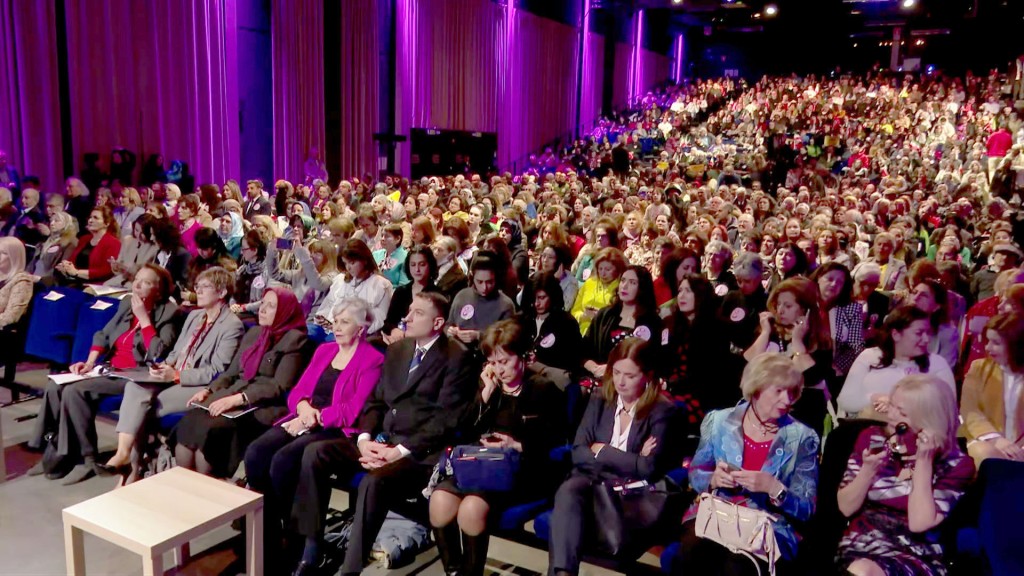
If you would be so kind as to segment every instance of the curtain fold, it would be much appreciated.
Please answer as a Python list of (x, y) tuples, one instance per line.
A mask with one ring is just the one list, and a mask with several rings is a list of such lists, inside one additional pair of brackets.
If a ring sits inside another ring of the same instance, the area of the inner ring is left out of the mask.
[(324, 52), (323, 0), (272, 0), (271, 29), (273, 64), (273, 165), (274, 177), (297, 181), (304, 181), (304, 163), (310, 148), (316, 147), (323, 157), (325, 143)]
[(376, 175), (378, 152), (372, 135), (380, 130), (379, 114), (379, 64), (378, 55), (380, 43), (376, 0), (345, 0), (341, 5), (341, 28), (338, 32), (341, 40), (341, 119), (341, 152), (340, 156), (341, 178), (361, 177), (368, 172)]
[(7, 151), (9, 164), (18, 169), (22, 176), (34, 175), (40, 178), (46, 191), (62, 190), (63, 174), (55, 8), (53, 2), (34, 0), (0, 0), (0, 66), (4, 71), (0, 76), (0, 150)]
[(136, 153), (140, 167), (148, 155), (161, 153), (168, 162), (179, 159), (187, 162), (197, 182), (220, 182), (240, 176), (235, 0), (149, 0), (143, 10), (134, 0), (66, 0), (71, 117), (74, 154), (77, 162), (84, 152), (99, 152), (105, 156), (113, 147), (123, 147)]

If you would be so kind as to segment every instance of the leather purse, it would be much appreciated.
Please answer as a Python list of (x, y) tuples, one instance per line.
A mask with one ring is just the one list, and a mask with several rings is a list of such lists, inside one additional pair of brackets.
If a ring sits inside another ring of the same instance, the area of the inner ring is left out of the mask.
[(520, 453), (512, 448), (490, 448), (474, 445), (461, 445), (454, 448), (448, 458), (458, 487), (462, 490), (488, 492), (508, 492), (515, 488), (520, 465)]
[(660, 527), (664, 521), (674, 516), (678, 518), (677, 512), (681, 512), (683, 491), (667, 477), (651, 485), (645, 481), (631, 482), (624, 480), (604, 480), (594, 485), (594, 512), (597, 543), (602, 550), (616, 557), (630, 551), (630, 543), (644, 541), (645, 534)]
[(777, 517), (764, 511), (751, 508), (725, 500), (711, 493), (705, 492), (698, 497), (698, 507), (695, 525), (696, 536), (714, 541), (736, 554), (747, 556), (761, 575), (761, 568), (756, 559), (761, 559), (768, 563), (770, 576), (775, 576), (775, 564), (781, 555), (776, 539), (773, 524)]

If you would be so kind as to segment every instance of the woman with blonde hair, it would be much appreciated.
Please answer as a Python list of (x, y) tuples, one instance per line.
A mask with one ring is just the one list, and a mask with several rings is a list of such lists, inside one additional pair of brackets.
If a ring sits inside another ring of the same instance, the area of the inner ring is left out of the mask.
[(123, 190), (118, 202), (121, 205), (115, 209), (115, 217), (121, 230), (129, 234), (132, 229), (132, 225), (145, 211), (144, 202), (138, 190), (132, 187), (128, 187)]
[[(239, 207), (244, 203), (239, 183), (233, 179), (228, 179), (225, 183), (222, 189), (222, 194), (225, 201), (229, 200), (233, 200), (238, 203)], [(221, 207), (224, 207), (223, 203)]]
[(33, 266), (32, 273), (36, 280), (48, 284), (52, 281), (55, 268), (57, 264), (69, 259), (78, 242), (78, 222), (69, 212), (56, 212), (50, 217), (49, 224), (50, 234), (44, 242), (37, 248), (37, 257)]
[(867, 427), (858, 436), (838, 493), (838, 508), (850, 521), (839, 545), (836, 564), (856, 576), (871, 576), (887, 574), (940, 575), (947, 573), (937, 529), (972, 481), (975, 470), (973, 460), (959, 450), (956, 439), (958, 422), (956, 396), (953, 389), (931, 374), (918, 374), (905, 377), (895, 385), (886, 403), (886, 424)]

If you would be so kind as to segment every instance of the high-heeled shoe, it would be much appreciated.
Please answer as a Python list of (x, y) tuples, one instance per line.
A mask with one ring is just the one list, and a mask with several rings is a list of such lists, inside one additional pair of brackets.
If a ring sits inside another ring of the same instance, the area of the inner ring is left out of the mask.
[(121, 476), (123, 481), (131, 474), (132, 468), (131, 463), (114, 466), (107, 464), (96, 464), (95, 468), (98, 475), (106, 477)]

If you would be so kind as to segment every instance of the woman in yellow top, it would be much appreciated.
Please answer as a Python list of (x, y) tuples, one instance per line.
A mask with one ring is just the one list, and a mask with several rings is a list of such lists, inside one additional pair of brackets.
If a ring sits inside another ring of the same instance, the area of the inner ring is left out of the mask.
[(571, 311), (572, 315), (580, 324), (581, 334), (585, 335), (590, 324), (600, 309), (610, 305), (616, 295), (619, 280), (627, 266), (623, 252), (616, 248), (602, 248), (596, 253), (593, 269), (597, 272), (588, 277), (581, 286)]

